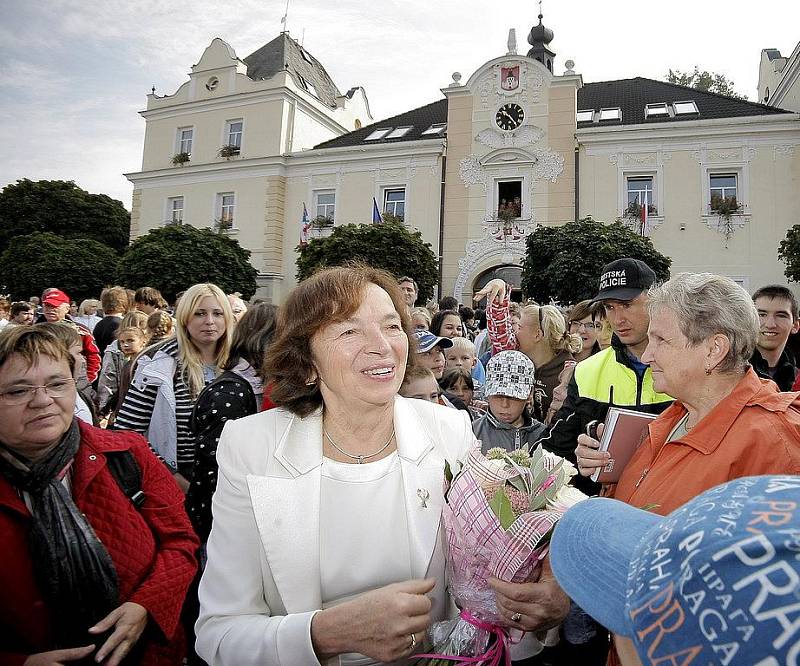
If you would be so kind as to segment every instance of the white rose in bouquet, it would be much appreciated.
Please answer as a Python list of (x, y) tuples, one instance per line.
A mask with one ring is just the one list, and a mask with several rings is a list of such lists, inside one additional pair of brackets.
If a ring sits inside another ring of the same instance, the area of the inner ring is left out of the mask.
[(572, 486), (566, 485), (560, 488), (553, 501), (548, 503), (550, 509), (563, 513), (579, 502), (588, 499), (586, 495)]

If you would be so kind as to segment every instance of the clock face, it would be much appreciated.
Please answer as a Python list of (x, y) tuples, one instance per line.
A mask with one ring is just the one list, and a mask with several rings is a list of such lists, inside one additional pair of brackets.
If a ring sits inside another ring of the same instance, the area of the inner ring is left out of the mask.
[(495, 118), (496, 123), (501, 130), (509, 131), (518, 128), (522, 123), (524, 119), (524, 111), (518, 104), (509, 103), (502, 106), (497, 112)]

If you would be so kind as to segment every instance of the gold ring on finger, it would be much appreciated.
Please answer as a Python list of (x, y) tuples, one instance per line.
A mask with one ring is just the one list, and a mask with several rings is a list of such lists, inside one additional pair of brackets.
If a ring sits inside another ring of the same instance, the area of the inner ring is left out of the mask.
[(510, 618), (513, 622), (517, 622), (518, 623), (521, 619), (522, 615), (518, 612), (515, 612)]
[(414, 633), (410, 633), (410, 638), (411, 640), (409, 648), (413, 651), (416, 647), (417, 645), (417, 641)]

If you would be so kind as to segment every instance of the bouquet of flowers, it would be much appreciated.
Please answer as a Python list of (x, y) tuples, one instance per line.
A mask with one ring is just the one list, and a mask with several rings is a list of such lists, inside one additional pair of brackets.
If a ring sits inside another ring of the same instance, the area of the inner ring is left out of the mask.
[(471, 451), (461, 469), (446, 468), (445, 474), (449, 487), (446, 492), (443, 516), (448, 546), (448, 568), (450, 592), (461, 611), (459, 619), (435, 623), (428, 632), (433, 648), (430, 654), (421, 655), (414, 663), (441, 666), (461, 661), (479, 665), (508, 663), (508, 634), (496, 605), (495, 594), (487, 581), (492, 576), (508, 582), (523, 582), (535, 580), (548, 549), (550, 536), (556, 523), (567, 509), (587, 497), (567, 483), (578, 472), (569, 461), (542, 450), (540, 445), (531, 455), (524, 449), (509, 452), (501, 448), (490, 449), (484, 456), (478, 447)]

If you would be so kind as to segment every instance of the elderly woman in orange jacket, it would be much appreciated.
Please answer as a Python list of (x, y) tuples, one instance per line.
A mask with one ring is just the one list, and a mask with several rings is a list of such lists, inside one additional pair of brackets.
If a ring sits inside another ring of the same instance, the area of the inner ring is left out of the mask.
[[(746, 476), (777, 474), (800, 474), (800, 396), (796, 393), (781, 393), (772, 381), (760, 379), (749, 364), (759, 332), (759, 317), (749, 294), (729, 278), (705, 273), (682, 273), (649, 291), (650, 326), (648, 332), (648, 346), (641, 359), (652, 369), (655, 390), (675, 397), (675, 402), (649, 425), (649, 434), (625, 468), (616, 487), (606, 488), (606, 493), (636, 507), (652, 506), (655, 512), (665, 516), (699, 494), (723, 482)], [(608, 462), (608, 453), (597, 451), (598, 441), (581, 434), (576, 452), (580, 474), (587, 476)], [(629, 648), (623, 639), (622, 650)]]

